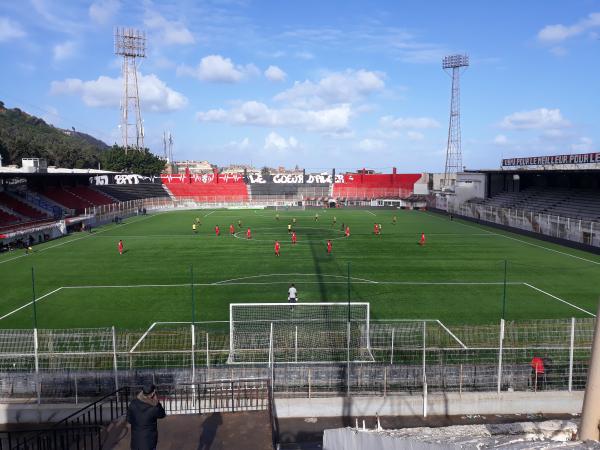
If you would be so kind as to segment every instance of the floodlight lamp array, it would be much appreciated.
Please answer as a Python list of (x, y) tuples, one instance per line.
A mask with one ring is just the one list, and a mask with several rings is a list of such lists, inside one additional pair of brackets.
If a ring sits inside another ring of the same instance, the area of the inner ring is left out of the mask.
[(145, 57), (146, 45), (146, 36), (144, 32), (131, 28), (116, 28), (115, 33), (115, 54), (130, 57)]
[(444, 57), (442, 64), (443, 69), (448, 69), (469, 66), (469, 56), (465, 54), (463, 55), (452, 55)]

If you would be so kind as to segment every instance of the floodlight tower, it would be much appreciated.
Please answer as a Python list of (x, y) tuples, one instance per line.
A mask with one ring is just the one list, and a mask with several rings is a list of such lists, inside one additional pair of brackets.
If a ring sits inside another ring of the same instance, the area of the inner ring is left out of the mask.
[(164, 156), (165, 160), (169, 163), (173, 163), (173, 137), (171, 132), (169, 131), (164, 131), (163, 134), (163, 144)]
[[(114, 40), (115, 54), (123, 57), (122, 70), (122, 75), (123, 83), (121, 105), (121, 125), (122, 143), (126, 152), (129, 147), (140, 149), (144, 148), (144, 132), (141, 114), (138, 84), (138, 72), (139, 58), (145, 58), (146, 46), (146, 36), (144, 32), (130, 28), (116, 28), (114, 36)], [(132, 119), (136, 119), (134, 123)]]
[(451, 175), (456, 173), (462, 170), (461, 130), (460, 119), (460, 70), (469, 66), (469, 56), (465, 54), (447, 56), (443, 58), (442, 67), (452, 78), (451, 104), (445, 167), (442, 189), (451, 187)]

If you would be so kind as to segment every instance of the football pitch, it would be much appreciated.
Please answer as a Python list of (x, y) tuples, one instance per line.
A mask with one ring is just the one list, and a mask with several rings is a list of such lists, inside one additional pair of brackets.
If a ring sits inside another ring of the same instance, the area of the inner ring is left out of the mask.
[[(370, 302), (371, 319), (437, 319), (447, 324), (497, 324), (502, 314), (504, 300), (506, 320), (549, 319), (594, 316), (600, 292), (600, 256), (432, 213), (415, 211), (333, 209), (275, 211), (271, 210), (205, 210), (165, 212), (130, 218), (119, 225), (111, 224), (36, 246), (33, 254), (26, 256), (20, 251), (0, 255), (0, 328), (31, 328), (33, 323), (32, 292), (32, 266), (34, 270), (38, 328), (114, 327), (143, 330), (156, 322), (191, 322), (193, 302), (197, 321), (228, 321), (230, 303), (286, 302), (289, 283), (295, 283), (301, 302), (344, 302), (348, 300)], [(293, 246), (286, 226), (296, 217), (297, 245)], [(281, 242), (281, 257), (274, 256), (274, 240)], [(191, 230), (196, 216), (202, 219), (196, 235)], [(373, 234), (374, 222), (383, 225), (380, 237)], [(118, 239), (123, 239), (125, 251), (121, 256), (117, 250)], [(350, 226), (351, 237), (345, 238), (341, 224)], [(428, 239), (423, 247), (417, 242), (422, 231)], [(332, 240), (333, 254), (327, 255), (326, 240)], [(214, 225), (220, 225), (221, 236), (215, 237)], [(252, 239), (246, 239), (246, 228), (251, 227)], [(235, 235), (229, 235), (230, 223), (235, 225)]]

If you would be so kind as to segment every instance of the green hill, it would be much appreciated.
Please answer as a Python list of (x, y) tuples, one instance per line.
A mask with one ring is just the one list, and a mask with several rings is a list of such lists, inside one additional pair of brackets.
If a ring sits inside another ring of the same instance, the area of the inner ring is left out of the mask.
[(22, 158), (45, 158), (49, 165), (68, 168), (97, 168), (101, 153), (109, 147), (105, 143), (89, 135), (71, 130), (63, 130), (48, 124), (40, 118), (28, 114), (17, 108), (8, 110), (0, 100), (0, 153), (3, 165), (15, 164), (20, 165)]

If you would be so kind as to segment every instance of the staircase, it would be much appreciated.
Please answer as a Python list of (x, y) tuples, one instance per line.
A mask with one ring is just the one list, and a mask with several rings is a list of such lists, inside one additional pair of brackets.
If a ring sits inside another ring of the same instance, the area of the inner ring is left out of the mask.
[[(266, 379), (248, 379), (226, 380), (169, 386), (158, 386), (157, 391), (167, 414), (166, 418), (158, 421), (159, 437), (158, 450), (209, 448), (213, 450), (242, 448), (250, 450), (273, 450), (276, 439), (276, 422), (273, 415), (270, 381)], [(75, 449), (82, 450), (129, 449), (131, 436), (125, 420), (128, 405), (140, 388), (124, 387), (97, 400), (62, 420), (43, 429), (0, 432), (0, 449), (35, 450), (52, 450)]]

